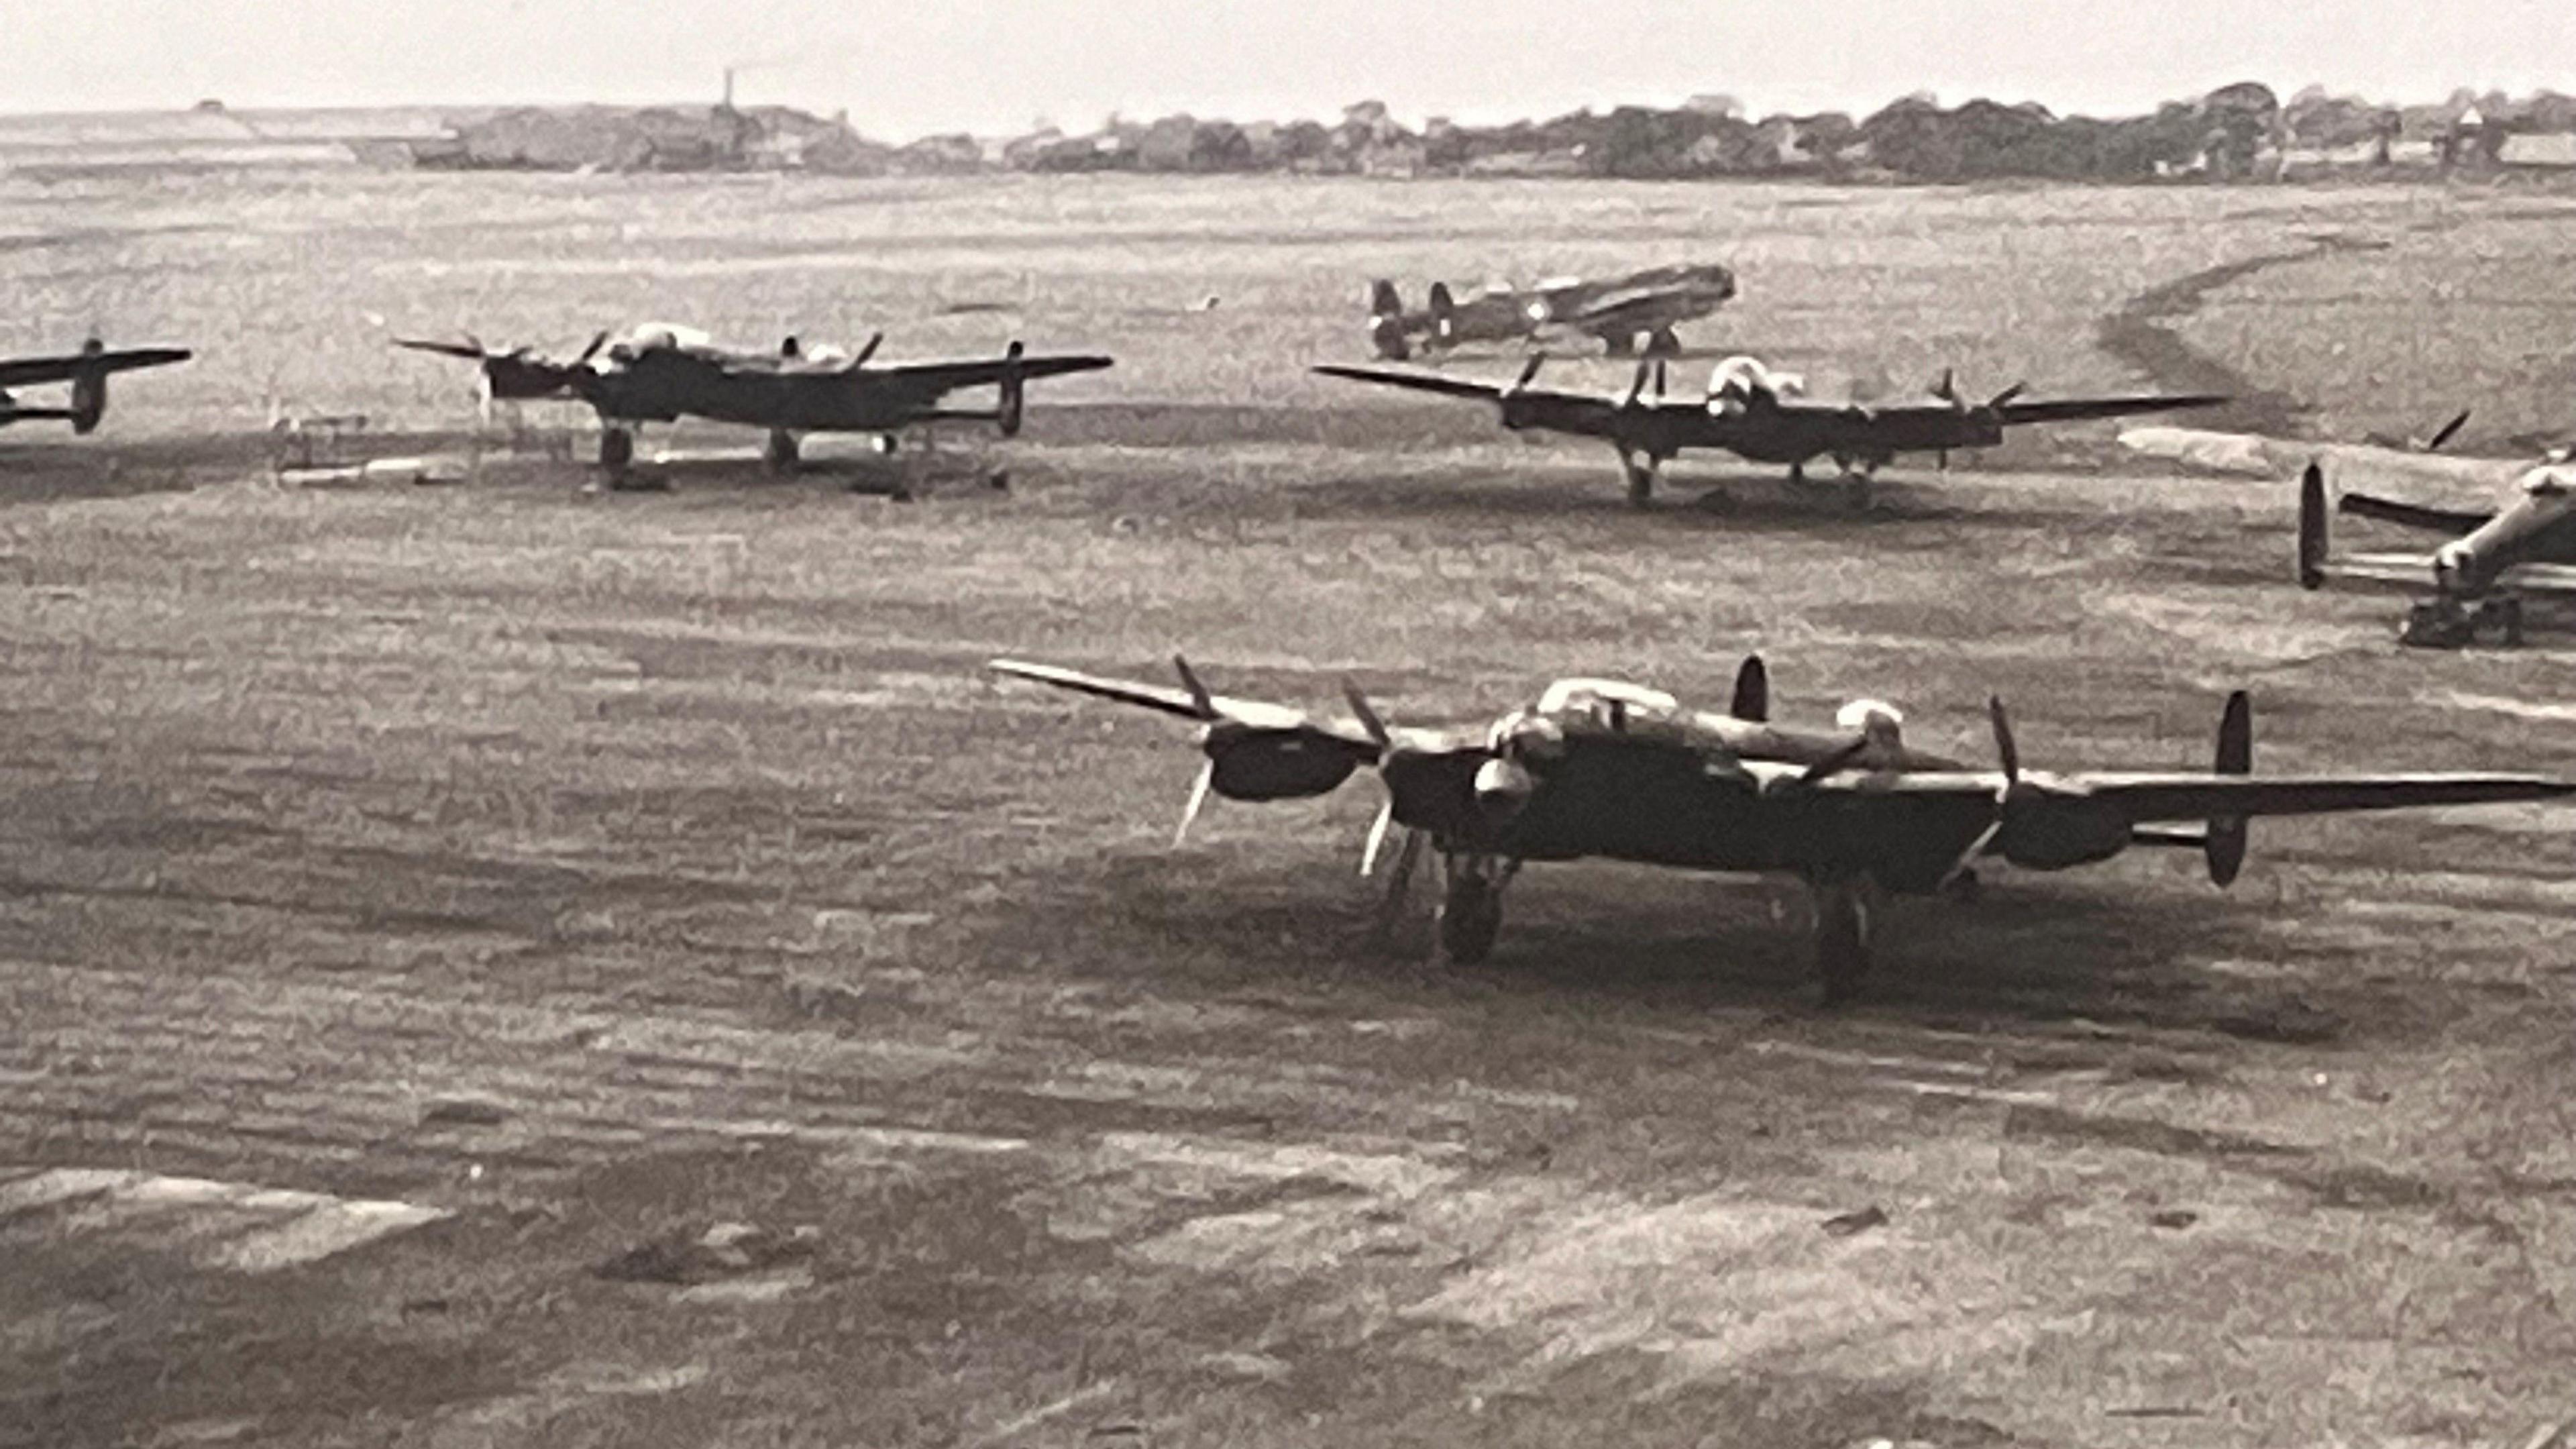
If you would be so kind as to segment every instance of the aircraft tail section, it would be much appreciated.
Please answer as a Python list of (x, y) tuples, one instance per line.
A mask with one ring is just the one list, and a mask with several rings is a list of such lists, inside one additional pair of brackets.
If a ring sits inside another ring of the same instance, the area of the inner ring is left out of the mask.
[(1767, 667), (1759, 654), (1748, 654), (1738, 670), (1728, 713), (1734, 718), (1755, 723), (1768, 722), (1768, 690)]
[(1457, 342), (1457, 309), (1454, 296), (1445, 282), (1433, 282), (1429, 290), (1428, 307), (1434, 336), (1445, 346)]
[(1368, 330), (1373, 349), (1380, 358), (1393, 361), (1410, 360), (1411, 350), (1403, 320), (1401, 299), (1394, 282), (1378, 278), (1371, 286)]
[(1024, 417), (1025, 395), (1025, 372), (1019, 364), (1025, 353), (1024, 344), (1015, 338), (1006, 349), (1004, 366), (997, 381), (997, 402), (995, 420), (999, 433), (1005, 437), (1014, 437), (1020, 432)]
[[(2252, 726), (2250, 696), (2242, 689), (2231, 692), (2226, 702), (2217, 737), (2214, 772), (2225, 776), (2245, 776), (2251, 773)], [(2209, 876), (2213, 883), (2224, 888), (2234, 880), (2241, 869), (2248, 847), (2248, 819), (2244, 815), (2211, 818), (2207, 824), (2204, 851)]]
[(2297, 580), (2302, 588), (2313, 590), (2326, 583), (2326, 566), (2329, 544), (2329, 523), (2322, 466), (2312, 459), (2301, 476), (2297, 538)]

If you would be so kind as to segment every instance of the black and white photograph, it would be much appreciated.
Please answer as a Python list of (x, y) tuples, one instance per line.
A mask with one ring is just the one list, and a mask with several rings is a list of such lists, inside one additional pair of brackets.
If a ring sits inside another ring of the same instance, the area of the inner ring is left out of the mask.
[(14, 0), (0, 20), (0, 1449), (1233, 1449), (1664, 1446), (1680, 1449), (2576, 1449), (2576, 9), (2559, 0), (2424, 4), (1293, 0)]

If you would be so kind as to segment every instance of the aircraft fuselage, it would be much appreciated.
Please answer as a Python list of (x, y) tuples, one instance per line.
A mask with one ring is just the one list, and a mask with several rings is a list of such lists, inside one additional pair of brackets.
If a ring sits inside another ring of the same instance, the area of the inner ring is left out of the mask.
[(582, 384), (582, 395), (606, 418), (622, 421), (674, 421), (683, 416), (794, 432), (889, 432), (923, 419), (928, 412), (908, 393), (871, 382), (865, 373), (842, 370), (745, 371), (681, 349), (649, 347), (598, 371)]

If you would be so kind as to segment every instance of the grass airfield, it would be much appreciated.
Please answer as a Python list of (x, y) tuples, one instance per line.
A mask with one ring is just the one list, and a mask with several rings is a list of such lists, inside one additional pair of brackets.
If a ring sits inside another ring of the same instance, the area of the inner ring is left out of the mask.
[[(995, 653), (1144, 675), (1181, 647), (1220, 690), (1330, 708), (1346, 671), (1401, 722), (1490, 717), (1562, 673), (1625, 673), (1713, 703), (1746, 648), (1770, 657), (1780, 715), (1814, 721), (1855, 694), (1898, 702), (1914, 741), (1985, 759), (1984, 695), (2005, 696), (2032, 768), (2203, 766), (2225, 690), (2255, 691), (2258, 769), (2574, 768), (2564, 637), (2521, 652), (2399, 652), (2394, 601), (2290, 588), (2289, 488), (2143, 475), (2092, 428), (2033, 436), (1948, 475), (1905, 469), (1862, 512), (1717, 459), (1683, 463), (1661, 508), (1632, 512), (1603, 451), (1501, 437), (1475, 409), (1410, 405), (1302, 374), (1357, 351), (1364, 280), (1595, 269), (1713, 251), (1742, 268), (1744, 298), (1687, 336), (1891, 394), (1955, 364), (1971, 393), (2031, 376), (2040, 395), (2230, 374), (2287, 422), (2334, 436), (2421, 427), (2476, 401), (2470, 442), (2568, 421), (2566, 208), (2525, 193), (2311, 190), (1906, 192), (1562, 185), (707, 182), (274, 174), (0, 182), (15, 353), (79, 334), (197, 345), (196, 363), (123, 383), (101, 434), (0, 433), (0, 624), (10, 727), (0, 767), (0, 1444), (1855, 1444), (2496, 1443), (2575, 1410), (2576, 1129), (2569, 812), (2532, 806), (2257, 825), (2246, 878), (2218, 893), (2190, 855), (2145, 853), (2057, 877), (1993, 873), (1980, 904), (1900, 903), (1863, 1004), (1813, 1010), (1799, 889), (1596, 866), (1536, 868), (1514, 886), (1496, 958), (1474, 971), (1363, 948), (1373, 894), (1353, 875), (1374, 787), (1299, 806), (1212, 805), (1181, 852), (1167, 845), (1196, 758), (1171, 722), (981, 677)], [(1111, 351), (1117, 370), (1038, 389), (1005, 496), (956, 485), (913, 505), (717, 468), (659, 495), (583, 495), (578, 465), (499, 461), (457, 488), (296, 491), (264, 481), (265, 407), (368, 413), (388, 450), (454, 447), (466, 379), (384, 347), (364, 317), (557, 342), (651, 315), (746, 339), (892, 332), (890, 358), (1030, 343)]]

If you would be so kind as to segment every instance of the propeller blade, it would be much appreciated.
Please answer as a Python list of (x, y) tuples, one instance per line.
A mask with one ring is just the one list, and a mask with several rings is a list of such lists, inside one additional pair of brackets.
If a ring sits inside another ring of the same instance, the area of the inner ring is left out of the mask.
[(2423, 452), (2437, 452), (2458, 433), (2470, 419), (2472, 410), (2464, 408), (2437, 431), (2423, 446)]
[(1999, 807), (1993, 820), (1963, 851), (1941, 878), (1936, 889), (1945, 891), (1970, 868), (1974, 860), (1988, 849), (2003, 827), (2005, 817)]
[(1955, 403), (1958, 399), (1955, 387), (1955, 369), (1946, 368), (1932, 389), (1934, 396), (1946, 401)]
[(1542, 351), (1534, 351), (1530, 355), (1521, 371), (1508, 391), (1517, 392), (1525, 389), (1532, 384), (1547, 360), (1546, 354)]
[(1382, 941), (1389, 937), (1401, 919), (1408, 899), (1411, 879), (1424, 852), (1424, 837), (1420, 831), (1407, 829), (1397, 854), (1393, 872), (1379, 906), (1372, 933)]
[(1193, 670), (1184, 657), (1176, 653), (1173, 660), (1178, 675), (1184, 687), (1191, 696), (1198, 718), (1204, 721), (1213, 721), (1219, 717), (1211, 694)]
[(1342, 683), (1345, 697), (1361, 726), (1382, 753), (1391, 745), (1391, 734), (1381, 717), (1351, 679), (1345, 677)]
[(589, 363), (607, 344), (610, 338), (610, 332), (604, 329), (597, 332), (576, 359), (574, 367)]
[(854, 357), (850, 365), (854, 368), (864, 366), (875, 354), (885, 339), (885, 333), (878, 331), (873, 334)]
[(1986, 405), (1989, 409), (1998, 409), (2008, 404), (2024, 392), (2028, 385), (2026, 381), (2018, 381), (1990, 398)]
[(1184, 844), (1189, 829), (1203, 808), (1212, 788), (1216, 764), (1211, 757), (1203, 766), (1195, 779), (1182, 816), (1173, 838), (1173, 847), (1177, 849)]
[(1860, 736), (1839, 747), (1831, 753), (1807, 766), (1798, 778), (1800, 785), (1812, 785), (1841, 772), (1862, 754), (1870, 745), (1866, 736)]
[(1375, 817), (1367, 835), (1360, 870), (1363, 879), (1373, 876), (1376, 864), (1393, 820), (1393, 801), (1391, 795)]
[(467, 360), (482, 360), (486, 355), (479, 343), (462, 343), (431, 339), (395, 338), (392, 344), (400, 348), (436, 354)]
[(1989, 696), (1989, 713), (1999, 761), (2008, 786), (2019, 782), (2019, 758), (2016, 743), (2005, 707), (1999, 696)]

